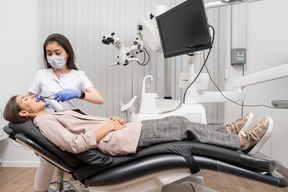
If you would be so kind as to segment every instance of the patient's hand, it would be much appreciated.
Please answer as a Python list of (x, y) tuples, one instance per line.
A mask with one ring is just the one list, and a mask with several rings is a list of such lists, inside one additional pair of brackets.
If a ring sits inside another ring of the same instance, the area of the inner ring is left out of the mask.
[(97, 129), (94, 131), (97, 143), (99, 141), (109, 133), (112, 131), (114, 131), (122, 129), (126, 127), (125, 121), (124, 124), (120, 123), (117, 118), (117, 120), (112, 120), (108, 123), (101, 127), (102, 128)]
[(111, 130), (112, 131), (119, 130), (126, 127), (128, 125), (126, 125), (124, 121), (124, 123), (120, 121), (116, 120), (113, 120), (113, 119), (107, 124)]
[(119, 117), (116, 116), (112, 117), (111, 115), (110, 119), (113, 121), (118, 121), (120, 124), (125, 125), (126, 124), (124, 120)]

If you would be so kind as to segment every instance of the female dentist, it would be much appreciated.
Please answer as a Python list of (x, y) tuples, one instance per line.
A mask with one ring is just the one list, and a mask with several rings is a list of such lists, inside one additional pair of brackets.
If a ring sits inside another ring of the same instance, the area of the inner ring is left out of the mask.
[[(83, 71), (78, 70), (75, 64), (75, 57), (73, 49), (68, 39), (64, 36), (60, 34), (51, 34), (46, 39), (43, 46), (44, 58), (44, 62), (47, 68), (37, 72), (31, 85), (28, 91), (28, 95), (41, 95), (39, 98), (43, 100), (47, 104), (45, 110), (46, 112), (50, 113), (55, 111), (71, 109), (77, 108), (77, 103), (78, 99), (82, 99), (91, 103), (98, 104), (103, 104), (104, 100), (100, 94), (94, 87)], [(40, 158), (40, 163), (35, 176), (34, 187), (34, 192), (47, 192), (54, 172), (55, 167), (44, 159)]]

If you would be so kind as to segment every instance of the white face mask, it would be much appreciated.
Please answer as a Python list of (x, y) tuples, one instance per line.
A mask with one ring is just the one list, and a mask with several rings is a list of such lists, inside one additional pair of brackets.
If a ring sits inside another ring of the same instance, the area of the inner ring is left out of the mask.
[(50, 65), (54, 68), (58, 69), (62, 68), (65, 64), (66, 63), (65, 58), (65, 56), (47, 56), (47, 60)]

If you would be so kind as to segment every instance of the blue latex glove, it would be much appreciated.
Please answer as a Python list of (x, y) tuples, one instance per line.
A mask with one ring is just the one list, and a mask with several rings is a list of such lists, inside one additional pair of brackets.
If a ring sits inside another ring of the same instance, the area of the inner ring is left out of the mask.
[(39, 100), (41, 100), (46, 103), (46, 107), (47, 107), (51, 104), (49, 103), (45, 100), (43, 96), (40, 96), (40, 97), (36, 95), (33, 95)]
[(63, 89), (65, 90), (60, 91), (56, 93), (54, 99), (57, 99), (58, 102), (63, 101), (61, 102), (65, 101), (75, 98), (79, 98), (79, 93), (80, 95), (81, 90)]

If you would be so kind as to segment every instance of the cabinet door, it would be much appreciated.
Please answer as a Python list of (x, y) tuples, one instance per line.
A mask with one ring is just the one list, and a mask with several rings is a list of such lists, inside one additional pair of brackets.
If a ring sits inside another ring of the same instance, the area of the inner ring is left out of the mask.
[(287, 136), (288, 138), (288, 111), (283, 109), (276, 109), (278, 110), (273, 110), (273, 116), (274, 124), (272, 138), (272, 158), (275, 160), (279, 161), (286, 167), (288, 167), (288, 155), (287, 151), (288, 141)]

